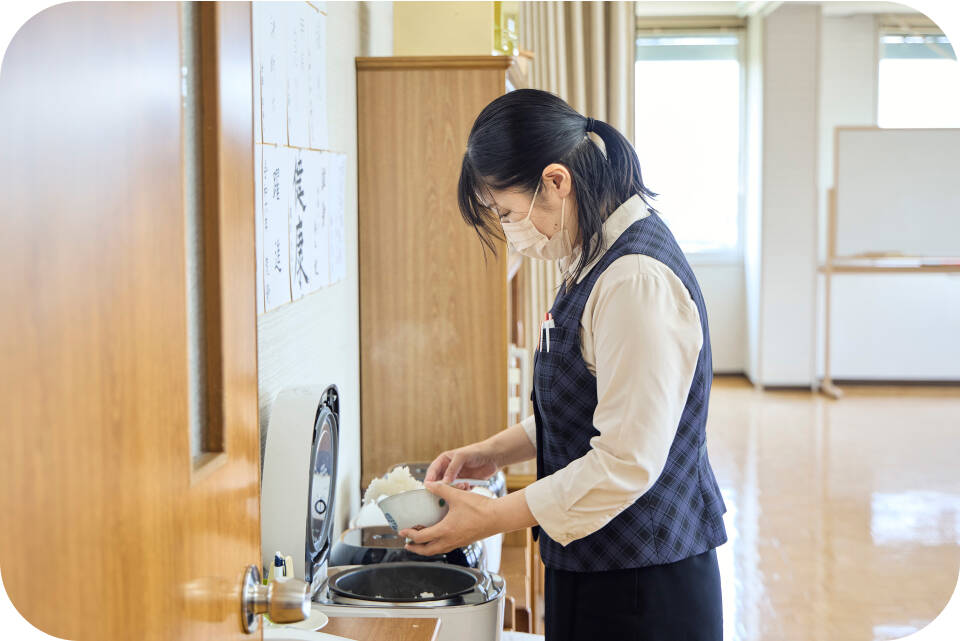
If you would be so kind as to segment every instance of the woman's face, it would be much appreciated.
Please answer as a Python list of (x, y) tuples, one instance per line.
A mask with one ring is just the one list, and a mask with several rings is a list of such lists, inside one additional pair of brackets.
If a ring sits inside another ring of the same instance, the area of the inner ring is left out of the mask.
[(522, 221), (530, 211), (530, 220), (539, 231), (550, 239), (561, 229), (561, 206), (563, 206), (563, 228), (567, 231), (572, 242), (576, 242), (578, 228), (576, 206), (571, 193), (572, 181), (568, 170), (560, 164), (553, 164), (544, 169), (543, 182), (538, 190), (531, 213), (531, 200), (534, 196), (534, 192), (514, 189), (498, 190), (490, 189), (491, 202), (486, 203), (498, 217), (501, 223)]

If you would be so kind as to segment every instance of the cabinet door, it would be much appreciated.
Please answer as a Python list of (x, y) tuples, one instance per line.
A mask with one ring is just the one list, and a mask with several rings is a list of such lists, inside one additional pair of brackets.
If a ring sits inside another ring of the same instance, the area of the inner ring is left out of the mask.
[(458, 212), (456, 190), (461, 163), (471, 125), (482, 108), (504, 92), (507, 58), (479, 58), (480, 67), (458, 68), (456, 58), (358, 59), (359, 197), (359, 230), (363, 484), (395, 463), (430, 460), (442, 450), (479, 440), (506, 427), (506, 248), (501, 242), (495, 255), (484, 252), (473, 228), (466, 225)]

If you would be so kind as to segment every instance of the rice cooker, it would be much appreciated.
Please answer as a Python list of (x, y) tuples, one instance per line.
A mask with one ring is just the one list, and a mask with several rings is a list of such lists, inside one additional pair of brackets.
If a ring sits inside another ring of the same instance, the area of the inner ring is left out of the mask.
[(313, 608), (331, 616), (368, 617), (437, 617), (442, 621), (437, 641), (499, 641), (502, 635), (505, 583), (499, 575), (485, 570), (444, 562), (412, 561), (384, 562), (368, 565), (328, 567), (336, 494), (337, 459), (340, 427), (339, 394), (335, 385), (325, 388), (307, 387), (283, 390), (271, 406), (264, 455), (261, 494), (262, 559), (267, 569), (277, 551), (294, 556), (294, 573), (309, 583)]
[(275, 552), (293, 556), (293, 575), (310, 583), (310, 594), (315, 594), (326, 575), (333, 519), (327, 517), (332, 514), (336, 487), (337, 457), (339, 442), (339, 394), (335, 385), (326, 388), (306, 387), (286, 389), (280, 392), (271, 407), (266, 439), (261, 486), (261, 533), (262, 559), (265, 576), (273, 562)]
[(439, 617), (441, 624), (437, 641), (500, 641), (503, 624), (505, 582), (498, 574), (448, 564), (410, 561), (331, 569), (331, 575), (314, 598), (312, 606), (331, 616), (370, 617)]

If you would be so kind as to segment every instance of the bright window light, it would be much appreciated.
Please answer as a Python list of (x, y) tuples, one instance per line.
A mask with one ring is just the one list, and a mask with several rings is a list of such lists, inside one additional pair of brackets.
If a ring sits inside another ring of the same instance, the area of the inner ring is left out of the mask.
[(960, 128), (960, 64), (946, 36), (885, 34), (881, 38), (881, 54), (878, 83), (878, 126), (888, 128)]
[(635, 143), (641, 165), (644, 184), (659, 195), (652, 203), (660, 212), (686, 253), (708, 255), (739, 255), (739, 210), (741, 96), (740, 39), (738, 35), (725, 33), (721, 35), (643, 36), (637, 37)]

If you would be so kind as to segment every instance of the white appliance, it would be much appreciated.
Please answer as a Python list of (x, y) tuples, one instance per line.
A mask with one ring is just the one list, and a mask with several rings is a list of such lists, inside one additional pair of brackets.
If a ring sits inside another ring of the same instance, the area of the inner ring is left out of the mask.
[(268, 570), (276, 551), (293, 555), (295, 575), (309, 582), (314, 608), (330, 616), (376, 617), (439, 617), (441, 624), (438, 641), (500, 641), (502, 628), (505, 588), (503, 579), (494, 573), (440, 563), (406, 562), (335, 568), (327, 568), (335, 501), (339, 429), (339, 397), (336, 386), (325, 388), (308, 387), (284, 390), (274, 400), (268, 425), (261, 492), (262, 560)]
[(331, 575), (314, 598), (313, 608), (318, 608), (329, 616), (372, 617), (439, 617), (441, 621), (438, 641), (500, 641), (503, 625), (505, 583), (499, 575), (462, 566), (425, 562), (400, 562), (338, 568), (331, 568)]
[(262, 559), (265, 576), (273, 562), (275, 551), (294, 556), (294, 577), (301, 578), (311, 585), (310, 594), (315, 594), (326, 577), (326, 564), (330, 546), (332, 519), (327, 518), (332, 512), (336, 482), (336, 470), (339, 439), (339, 395), (335, 385), (326, 388), (304, 387), (282, 390), (273, 403), (267, 431), (261, 489), (261, 527)]

